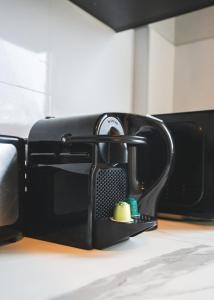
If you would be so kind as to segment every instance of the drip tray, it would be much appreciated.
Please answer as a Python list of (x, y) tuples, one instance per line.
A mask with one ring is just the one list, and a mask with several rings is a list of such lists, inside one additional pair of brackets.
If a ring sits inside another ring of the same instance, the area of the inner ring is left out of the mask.
[(135, 223), (125, 223), (112, 221), (110, 218), (106, 218), (95, 220), (94, 225), (93, 247), (97, 249), (102, 249), (113, 245), (122, 241), (126, 240), (130, 237), (134, 236), (144, 231), (148, 231), (156, 228), (157, 226), (157, 220), (154, 218), (148, 216), (144, 216), (141, 220)]

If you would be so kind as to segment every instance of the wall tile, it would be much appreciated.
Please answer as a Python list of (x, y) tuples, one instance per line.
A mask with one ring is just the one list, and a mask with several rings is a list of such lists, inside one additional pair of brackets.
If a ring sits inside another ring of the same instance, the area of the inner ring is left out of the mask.
[(22, 0), (16, 1), (9, 0), (0, 2), (0, 82), (4, 82), (34, 90), (42, 92), (47, 92), (47, 67), (48, 45), (49, 17), (49, 0)]
[(40, 119), (45, 117), (48, 113), (48, 96), (42, 93), (36, 92), (13, 86), (6, 84), (0, 83), (0, 134), (16, 135), (22, 137), (27, 137), (30, 129), (35, 122)]
[(40, 60), (38, 54), (26, 49), (3, 40), (0, 40), (0, 82), (9, 83), (18, 86), (28, 88), (32, 90), (43, 92), (47, 92), (47, 63)]

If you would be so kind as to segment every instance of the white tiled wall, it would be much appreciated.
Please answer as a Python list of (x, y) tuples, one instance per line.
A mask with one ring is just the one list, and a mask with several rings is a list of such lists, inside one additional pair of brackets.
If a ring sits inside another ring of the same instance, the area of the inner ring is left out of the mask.
[[(188, 24), (187, 17), (182, 17), (182, 21), (172, 19), (166, 22), (117, 33), (67, 0), (0, 0), (0, 134), (9, 134), (27, 137), (31, 126), (38, 120), (48, 115), (59, 116), (68, 116), (80, 114), (89, 114), (110, 111), (134, 112), (142, 114), (213, 108), (213, 54), (212, 21), (213, 11), (202, 11), (199, 28), (203, 27), (205, 33), (209, 32), (209, 36), (205, 36), (206, 40), (198, 41), (199, 37), (203, 32), (192, 25), (185, 33), (185, 41), (190, 40), (189, 44), (181, 45), (180, 31), (184, 31), (183, 24)], [(196, 40), (190, 41), (191, 31)], [(176, 39), (177, 31), (179, 39)]]
[(213, 86), (214, 70), (214, 7), (210, 7), (205, 9), (164, 21), (158, 22), (145, 28), (141, 27), (136, 30), (135, 57), (134, 112), (141, 113), (148, 113), (152, 114), (178, 112), (214, 109), (214, 90)]
[(148, 86), (148, 113), (152, 114), (165, 113), (171, 113), (173, 110), (173, 103), (174, 81), (174, 71), (175, 51), (175, 47), (167, 40), (154, 30), (150, 28), (150, 46), (149, 55)]
[(132, 111), (132, 79), (134, 36), (133, 30), (117, 33), (80, 9), (67, 0), (0, 0), (0, 134), (12, 134), (27, 137), (30, 128), (35, 121), (49, 115), (60, 116), (101, 112), (108, 111)]
[(0, 0), (0, 133), (17, 135), (26, 137), (30, 127), (37, 119), (42, 118), (48, 113), (48, 107), (49, 99), (47, 75), (48, 63), (47, 59), (48, 39), (48, 1), (36, 0), (38, 1), (24, 0), (7, 0), (9, 1)]
[(189, 111), (210, 109), (214, 109), (214, 80), (213, 82), (214, 74), (214, 38), (210, 38), (191, 43), (190, 43), (176, 47), (175, 75), (174, 82), (174, 111), (178, 112), (185, 111)]
[[(167, 39), (157, 30), (157, 26), (148, 26), (146, 27), (141, 27), (136, 30), (135, 56), (134, 85), (134, 112), (140, 114), (150, 114), (169, 113), (173, 111), (173, 101), (174, 79), (175, 46), (169, 41), (173, 39), (172, 34), (169, 29), (167, 32), (171, 37)], [(164, 26), (162, 29), (167, 30)]]

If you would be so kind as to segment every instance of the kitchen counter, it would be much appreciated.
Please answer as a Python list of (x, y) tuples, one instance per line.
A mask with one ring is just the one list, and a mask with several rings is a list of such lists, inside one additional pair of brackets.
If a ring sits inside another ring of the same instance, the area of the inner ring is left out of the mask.
[(123, 300), (154, 299), (168, 299), (172, 300), (189, 299), (200, 300), (204, 297), (214, 298), (214, 224), (194, 224), (159, 220), (158, 230), (141, 234), (129, 240), (102, 251), (95, 250), (89, 251), (78, 249), (26, 238), (16, 243), (0, 247), (0, 287), (2, 300), (41, 300), (45, 299), (64, 300), (83, 300), (87, 299), (94, 300), (104, 300), (119, 299)]

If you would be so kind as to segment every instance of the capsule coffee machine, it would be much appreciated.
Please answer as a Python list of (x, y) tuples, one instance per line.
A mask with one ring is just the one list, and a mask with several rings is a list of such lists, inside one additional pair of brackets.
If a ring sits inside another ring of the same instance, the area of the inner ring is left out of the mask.
[[(27, 198), (24, 205), (25, 217), (25, 235), (44, 240), (87, 249), (97, 248), (101, 249), (127, 239), (141, 232), (153, 229), (157, 226), (156, 215), (156, 208), (159, 195), (169, 176), (173, 157), (173, 144), (169, 133), (163, 122), (156, 118), (122, 113), (108, 113), (100, 115), (84, 116), (58, 119), (52, 118), (38, 121), (31, 130), (28, 141), (27, 182)], [(138, 219), (131, 222), (118, 222), (112, 219), (113, 209), (118, 202), (125, 201), (130, 196), (137, 199), (140, 215)], [(147, 158), (157, 161), (159, 174), (147, 169)], [(161, 153), (161, 159), (157, 160), (157, 152)]]

